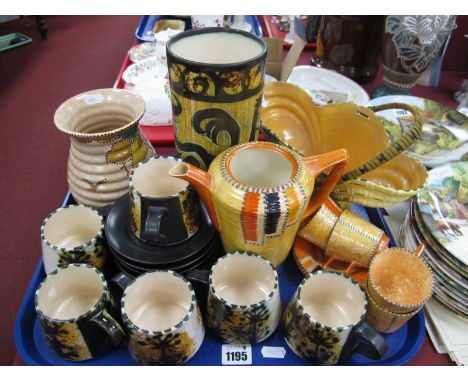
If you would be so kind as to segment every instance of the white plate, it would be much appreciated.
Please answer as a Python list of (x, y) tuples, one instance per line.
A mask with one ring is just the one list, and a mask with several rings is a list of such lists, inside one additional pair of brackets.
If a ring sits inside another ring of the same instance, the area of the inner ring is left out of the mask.
[(160, 57), (161, 59), (165, 59), (165, 46), (160, 45), (155, 42), (145, 42), (132, 47), (129, 51), (129, 57), (132, 62), (135, 63), (147, 58), (152, 57)]
[(334, 71), (312, 66), (305, 65), (295, 67), (288, 78), (287, 82), (292, 83), (306, 90), (316, 103), (321, 104), (327, 103), (326, 99), (328, 94), (333, 93), (342, 93), (343, 102), (353, 102), (362, 106), (366, 106), (370, 99), (368, 94), (362, 87), (352, 80)]
[(144, 115), (140, 121), (141, 125), (154, 126), (165, 126), (173, 124), (172, 107), (170, 98), (169, 83), (167, 79), (163, 78), (150, 78), (148, 79), (137, 83), (131, 90), (133, 92), (140, 95), (145, 99), (146, 105), (146, 110)]
[(458, 260), (462, 262), (465, 266), (468, 266), (468, 198), (467, 194), (468, 186), (468, 161), (463, 162), (455, 162), (435, 168), (428, 172), (428, 180), (424, 188), (416, 197), (417, 206), (426, 229), (442, 247)]
[(138, 82), (147, 80), (153, 78), (164, 78), (167, 74), (168, 70), (166, 65), (162, 63), (160, 58), (156, 57), (149, 57), (133, 64), (129, 66), (124, 72), (122, 76), (123, 80), (128, 84), (137, 84)]

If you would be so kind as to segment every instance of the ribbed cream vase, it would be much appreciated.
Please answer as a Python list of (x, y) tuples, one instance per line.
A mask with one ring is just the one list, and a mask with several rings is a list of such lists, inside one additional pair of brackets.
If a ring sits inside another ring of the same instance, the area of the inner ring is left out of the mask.
[(94, 207), (100, 207), (110, 204), (129, 191), (129, 173), (138, 163), (155, 155), (154, 150), (140, 131), (138, 124), (145, 111), (145, 102), (143, 98), (128, 91), (117, 89), (100, 89), (77, 95), (64, 102), (57, 110), (54, 117), (54, 121), (58, 129), (70, 136), (71, 142), (68, 164), (68, 182), (70, 190), (74, 198), (78, 203)]

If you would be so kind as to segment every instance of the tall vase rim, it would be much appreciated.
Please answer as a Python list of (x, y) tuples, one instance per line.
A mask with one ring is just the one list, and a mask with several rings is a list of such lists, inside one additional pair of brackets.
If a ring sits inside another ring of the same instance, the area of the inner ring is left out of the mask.
[[(123, 89), (106, 88), (102, 88), (84, 92), (74, 96), (63, 102), (57, 109), (54, 115), (54, 123), (57, 129), (71, 137), (87, 140), (97, 140), (114, 136), (119, 134), (136, 125), (143, 116), (146, 110), (146, 101), (139, 95)], [(73, 131), (68, 128), (70, 116), (74, 113), (66, 110), (74, 103), (82, 100), (88, 98), (86, 102), (90, 107), (94, 104), (102, 103), (98, 96), (112, 96), (121, 99), (121, 104), (125, 104), (122, 100), (128, 102), (126, 103), (134, 112), (134, 116), (132, 120), (114, 129), (102, 132), (94, 133), (86, 133)]]
[[(251, 65), (254, 63), (260, 62), (266, 58), (267, 54), (267, 46), (265, 41), (251, 33), (242, 30), (223, 27), (206, 27), (204, 28), (187, 30), (172, 37), (168, 42), (166, 47), (167, 55), (185, 65), (192, 67), (197, 67), (204, 68), (209, 67), (214, 70), (221, 70), (238, 69), (244, 66)], [(216, 64), (218, 63), (209, 63), (200, 61), (196, 61), (182, 57), (173, 51), (173, 44), (180, 40), (191, 36), (205, 34), (217, 34), (219, 33), (226, 33), (240, 35), (251, 40), (255, 41), (260, 45), (261, 49), (260, 53), (247, 59), (235, 62)]]

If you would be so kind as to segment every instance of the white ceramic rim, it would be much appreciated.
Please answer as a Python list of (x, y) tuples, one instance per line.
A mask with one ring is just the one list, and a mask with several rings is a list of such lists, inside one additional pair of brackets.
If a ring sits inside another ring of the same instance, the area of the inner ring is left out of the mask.
[(367, 106), (370, 100), (369, 94), (357, 83), (351, 79), (333, 70), (313, 66), (305, 65), (300, 65), (294, 67), (292, 71), (287, 80), (288, 83), (294, 84), (300, 87), (305, 90), (308, 90), (299, 83), (291, 80), (291, 76), (300, 71), (309, 72), (316, 72), (321, 73), (325, 76), (328, 75), (334, 77), (339, 81), (348, 85), (347, 89), (348, 87), (356, 91), (352, 92), (360, 99), (355, 101), (349, 101), (361, 106)]
[[(90, 140), (108, 137), (119, 133), (138, 123), (145, 113), (146, 109), (146, 102), (141, 96), (126, 90), (113, 88), (102, 88), (81, 93), (70, 98), (61, 104), (54, 114), (54, 122), (58, 130), (70, 136), (87, 140)], [(63, 126), (61, 122), (62, 118), (61, 117), (62, 112), (67, 106), (69, 102), (73, 102), (76, 99), (85, 97), (86, 95), (91, 96), (100, 93), (106, 93), (123, 94), (132, 99), (129, 103), (135, 111), (135, 115), (134, 119), (123, 126), (112, 130), (100, 133), (85, 133), (70, 131)]]
[[(153, 196), (144, 194), (140, 191), (136, 189), (133, 179), (136, 170), (137, 170), (148, 163), (153, 161), (157, 161), (163, 159), (169, 159), (174, 160), (174, 167), (184, 163), (181, 159), (175, 157), (169, 156), (159, 156), (157, 157), (155, 156), (141, 162), (135, 167), (131, 171), (129, 177), (129, 184), (131, 192), (135, 192), (141, 197), (149, 199), (160, 200), (168, 199), (181, 196), (193, 188), (190, 183), (184, 180), (183, 181), (187, 183), (186, 187), (178, 192), (170, 195), (164, 196)], [(167, 175), (168, 179), (176, 179), (181, 181), (183, 180), (179, 178), (171, 177), (169, 173), (165, 175)]]
[[(48, 320), (59, 323), (70, 323), (78, 321), (82, 318), (87, 316), (97, 310), (100, 306), (103, 299), (110, 299), (110, 294), (107, 282), (102, 272), (97, 268), (87, 264), (72, 263), (65, 266), (56, 269), (47, 276), (40, 284), (35, 293), (35, 309), (39, 317), (43, 317)], [(39, 295), (41, 288), (45, 285), (47, 281), (55, 277), (58, 273), (65, 272), (71, 268), (87, 268), (94, 271), (100, 278), (102, 282), (102, 293), (93, 307), (88, 310), (84, 313), (76, 317), (68, 319), (58, 319), (45, 315), (39, 308)]]
[[(248, 192), (253, 192), (262, 194), (266, 194), (274, 192), (281, 192), (293, 186), (298, 182), (304, 171), (309, 171), (304, 169), (305, 165), (303, 163), (299, 154), (289, 147), (266, 141), (255, 141), (251, 142), (248, 142), (231, 147), (223, 152), (220, 163), (221, 173), (228, 182), (237, 189)], [(273, 150), (280, 152), (288, 161), (290, 157), (291, 166), (293, 167), (290, 179), (287, 183), (279, 185), (275, 187), (259, 187), (253, 186), (243, 183), (233, 175), (230, 169), (228, 169), (227, 162), (231, 160), (232, 156), (235, 155), (235, 151), (241, 150), (245, 148), (258, 148), (265, 149), (268, 145)], [(256, 144), (260, 144), (261, 147), (255, 147)]]
[[(276, 270), (271, 262), (262, 256), (249, 252), (241, 252), (237, 252), (227, 253), (227, 254), (219, 258), (212, 266), (209, 273), (209, 287), (212, 294), (223, 303), (228, 306), (235, 308), (245, 309), (259, 306), (264, 304), (268, 301), (272, 299), (279, 286), (278, 279), (278, 275)], [(265, 298), (255, 303), (247, 305), (243, 305), (231, 303), (222, 298), (218, 296), (214, 287), (212, 278), (215, 267), (220, 263), (233, 256), (248, 256), (255, 257), (262, 260), (271, 267), (272, 270), (275, 277), (274, 285), (269, 295)]]
[[(186, 322), (188, 322), (193, 313), (195, 309), (196, 300), (196, 296), (192, 285), (186, 278), (179, 274), (171, 270), (156, 270), (147, 272), (135, 278), (132, 282), (128, 284), (122, 296), (121, 301), (121, 313), (123, 321), (130, 327), (132, 331), (142, 333), (146, 335), (157, 336), (174, 332), (179, 328)], [(125, 300), (128, 289), (138, 280), (148, 275), (154, 274), (155, 273), (165, 273), (170, 274), (181, 279), (187, 286), (190, 292), (191, 296), (191, 301), (190, 306), (187, 313), (177, 324), (170, 327), (162, 330), (152, 331), (141, 328), (135, 324), (130, 319), (127, 314), (125, 310)]]
[[(358, 282), (346, 275), (340, 272), (327, 270), (317, 270), (317, 271), (310, 273), (303, 279), (298, 288), (297, 293), (297, 301), (299, 308), (303, 313), (305, 317), (308, 321), (313, 322), (320, 325), (325, 328), (341, 332), (342, 331), (348, 328), (354, 327), (364, 320), (367, 311), (368, 303), (365, 292)], [(354, 285), (359, 289), (363, 296), (364, 305), (362, 311), (358, 320), (345, 326), (340, 326), (336, 327), (323, 324), (310, 316), (309, 314), (304, 311), (303, 305), (301, 301), (301, 294), (302, 288), (308, 280), (318, 274), (333, 274), (339, 277), (342, 277), (349, 280)]]
[[(102, 216), (95, 208), (87, 206), (80, 204), (75, 205), (70, 205), (58, 208), (51, 212), (44, 220), (41, 226), (41, 240), (49, 247), (56, 251), (60, 250), (63, 251), (70, 251), (79, 250), (85, 247), (87, 247), (96, 242), (99, 238), (103, 237), (104, 227), (104, 220)], [(89, 210), (96, 214), (100, 220), (100, 226), (99, 230), (93, 238), (87, 242), (74, 247), (60, 247), (53, 244), (48, 240), (45, 236), (44, 230), (47, 223), (51, 217), (62, 210), (70, 208), (84, 208)]]

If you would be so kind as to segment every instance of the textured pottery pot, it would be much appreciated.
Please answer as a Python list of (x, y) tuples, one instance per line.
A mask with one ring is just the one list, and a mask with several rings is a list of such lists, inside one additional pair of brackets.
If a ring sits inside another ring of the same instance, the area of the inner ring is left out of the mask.
[[(371, 328), (365, 320), (365, 316), (368, 311), (368, 305), (364, 291), (356, 281), (339, 272), (323, 271), (317, 271), (308, 275), (301, 283), (284, 311), (282, 322), (285, 339), (290, 348), (299, 356), (314, 364), (334, 365), (349, 357), (356, 351), (370, 358), (377, 359), (382, 358), (387, 349), (386, 341), (381, 335)], [(362, 345), (361, 339), (365, 340), (368, 344)]]
[(279, 324), (281, 316), (281, 310), (280, 293), (277, 273), (272, 264), (262, 257), (254, 254), (237, 252), (228, 254), (221, 258), (212, 266), (209, 276), (209, 287), (207, 309), (207, 326), (224, 342), (232, 344), (255, 344), (263, 341), (273, 334)]
[[(224, 248), (228, 252), (244, 251), (259, 254), (270, 260), (275, 267), (281, 264), (286, 258), (291, 248), (301, 220), (310, 216), (322, 205), (340, 177), (348, 159), (347, 150), (341, 149), (313, 157), (304, 158), (288, 148), (268, 142), (250, 142), (229, 149), (218, 155), (211, 164), (208, 172), (186, 163), (180, 164), (169, 171), (170, 175), (184, 179), (191, 183), (204, 201), (212, 221), (220, 233)], [(333, 167), (329, 174), (313, 197), (315, 177), (324, 170)]]
[(391, 248), (381, 252), (375, 256), (370, 265), (367, 283), (367, 291), (369, 295), (375, 302), (380, 307), (392, 313), (405, 314), (419, 310), (431, 296), (433, 291), (433, 278), (431, 268), (420, 256), (424, 249), (424, 245), (420, 245), (414, 253), (401, 248)]
[(379, 228), (361, 217), (349, 209), (347, 209), (342, 212), (333, 228), (326, 247), (324, 248), (326, 256), (353, 264), (354, 263), (367, 269), (373, 257), (379, 252), (388, 247), (389, 239), (387, 235)]
[(126, 287), (121, 300), (121, 312), (127, 335), (127, 345), (130, 355), (139, 363), (145, 365), (179, 365), (193, 357), (200, 347), (204, 339), (205, 331), (202, 318), (193, 287), (184, 277), (172, 271), (156, 270), (142, 275), (135, 279)]
[[(259, 38), (247, 32), (225, 28), (204, 28), (182, 32), (172, 38), (167, 45), (167, 57), (173, 114), (175, 138), (175, 144), (179, 158), (206, 170), (216, 155), (228, 148), (238, 144), (256, 140), (258, 135), (259, 115), (262, 99), (266, 54), (266, 44)], [(252, 48), (252, 52), (246, 53), (245, 46)], [(212, 38), (216, 41), (214, 48)]]
[(62, 268), (58, 268), (48, 276), (40, 285), (35, 294), (35, 309), (47, 345), (59, 356), (70, 361), (85, 361), (102, 355), (121, 342), (125, 336), (123, 329), (115, 318), (113, 310), (114, 302), (103, 274), (98, 269), (86, 264), (70, 264)]
[(138, 163), (154, 155), (154, 150), (139, 130), (138, 123), (145, 111), (145, 102), (143, 98), (128, 91), (116, 89), (101, 89), (80, 94), (71, 98), (63, 103), (57, 110), (54, 117), (55, 124), (59, 130), (70, 136), (71, 144), (68, 165), (68, 182), (71, 193), (77, 202), (88, 206), (101, 207), (112, 203), (129, 191), (129, 173)]
[(133, 233), (139, 238), (149, 243), (163, 245), (175, 244), (191, 238), (198, 230), (200, 222), (199, 213), (200, 209), (198, 196), (189, 183), (183, 180), (169, 176), (167, 172), (182, 160), (171, 157), (160, 157), (158, 158), (151, 158), (147, 161), (141, 163), (131, 172), (130, 179), (131, 221)]
[(302, 238), (317, 246), (322, 249), (326, 248), (331, 234), (335, 226), (342, 211), (333, 201), (330, 197), (325, 202), (310, 220), (299, 230), (298, 235)]
[(95, 267), (101, 270), (104, 268), (108, 254), (107, 248), (105, 244), (104, 233), (104, 219), (97, 211), (92, 208), (81, 205), (70, 205), (51, 212), (44, 221), (41, 227), (41, 233), (42, 251), (45, 274), (49, 274), (59, 267), (74, 263), (84, 263)]
[(366, 295), (369, 305), (366, 315), (366, 319), (371, 327), (381, 333), (393, 333), (419, 312), (423, 308), (421, 306), (410, 312), (406, 313), (396, 313), (388, 310), (379, 305), (371, 296), (366, 284)]

